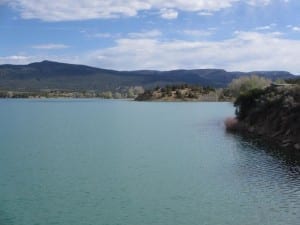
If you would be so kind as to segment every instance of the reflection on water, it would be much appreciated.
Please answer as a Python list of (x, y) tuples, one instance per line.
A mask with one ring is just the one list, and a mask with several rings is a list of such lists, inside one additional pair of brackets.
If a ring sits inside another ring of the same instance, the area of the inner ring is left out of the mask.
[(5, 212), (0, 210), (0, 224), (7, 225), (13, 224), (13, 218), (8, 217), (8, 216)]
[(214, 225), (251, 225), (255, 224), (274, 225), (298, 225), (300, 218), (300, 173), (299, 160), (287, 154), (258, 142), (225, 132), (223, 123), (224, 119), (234, 113), (233, 105), (225, 103), (149, 103), (118, 101), (80, 100), (65, 101), (59, 100), (11, 100), (0, 102), (0, 223), (5, 225), (52, 224), (62, 225), (67, 224), (81, 225), (96, 224), (105, 225), (128, 224), (197, 225), (201, 224)]
[[(235, 161), (236, 173), (241, 180), (245, 181), (245, 186), (255, 188), (257, 193), (266, 190), (271, 190), (266, 196), (266, 200), (269, 201), (269, 206), (274, 211), (278, 211), (278, 213), (284, 212), (292, 216), (296, 214), (299, 219), (300, 208), (299, 210), (300, 202), (300, 164), (299, 157), (287, 151), (284, 151), (259, 139), (255, 139), (243, 136), (230, 134), (226, 134), (226, 138), (230, 138), (236, 143), (236, 153), (239, 160)], [(276, 207), (273, 202), (276, 197), (278, 200)]]
[(270, 156), (275, 159), (277, 163), (285, 166), (289, 168), (293, 168), (292, 171), (297, 170), (295, 171), (299, 171), (300, 163), (300, 156), (293, 151), (282, 148), (274, 144), (262, 139), (258, 137), (248, 136), (226, 132), (226, 136), (237, 142), (238, 145), (240, 145), (239, 149), (244, 150), (248, 152), (254, 151), (254, 154), (265, 154)]

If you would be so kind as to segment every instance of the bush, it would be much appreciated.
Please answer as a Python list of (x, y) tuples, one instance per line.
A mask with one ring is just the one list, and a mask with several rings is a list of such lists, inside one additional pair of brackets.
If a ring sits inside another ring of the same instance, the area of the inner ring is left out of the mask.
[(240, 95), (240, 94), (244, 94), (251, 90), (258, 89), (263, 89), (271, 84), (271, 80), (261, 77), (260, 77), (256, 75), (251, 75), (253, 76), (246, 76), (235, 79), (234, 78), (228, 86), (228, 90), (231, 92), (232, 96), (236, 97)]
[(238, 97), (235, 102), (234, 105), (236, 108), (236, 114), (239, 120), (242, 120), (247, 117), (248, 113), (257, 103), (257, 99), (265, 93), (265, 91), (261, 89), (252, 89), (247, 92), (242, 94), (239, 96)]

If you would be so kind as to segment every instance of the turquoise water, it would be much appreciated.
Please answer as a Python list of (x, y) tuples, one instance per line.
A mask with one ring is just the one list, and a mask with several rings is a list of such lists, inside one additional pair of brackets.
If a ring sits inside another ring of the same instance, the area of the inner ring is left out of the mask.
[(223, 119), (234, 114), (234, 109), (230, 103), (146, 103), (126, 101), (86, 100), (0, 100), (0, 225), (7, 225), (180, 225), (256, 225), (298, 225), (300, 220), (300, 167), (298, 162), (285, 155), (280, 155), (277, 151), (252, 142), (235, 135), (227, 134), (224, 130)]

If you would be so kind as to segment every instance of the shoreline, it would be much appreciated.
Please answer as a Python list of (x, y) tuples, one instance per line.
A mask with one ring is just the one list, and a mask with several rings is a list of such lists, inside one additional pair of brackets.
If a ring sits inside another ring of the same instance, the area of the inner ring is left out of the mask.
[[(252, 140), (256, 140), (267, 144), (277, 148), (277, 149), (294, 155), (298, 157), (300, 157), (300, 147), (299, 143), (295, 142), (293, 143), (288, 139), (284, 137), (279, 138), (275, 134), (271, 135), (267, 132), (263, 132), (263, 130), (250, 125), (243, 122), (238, 121), (234, 126), (230, 127), (226, 124), (226, 120), (225, 123), (226, 131), (233, 134), (237, 134), (242, 136), (243, 137), (248, 138)], [(232, 119), (234, 118), (230, 118), (228, 119)]]
[(224, 123), (226, 128), (229, 132), (245, 134), (267, 140), (277, 145), (279, 148), (286, 149), (293, 152), (298, 155), (300, 155), (300, 97), (299, 86), (271, 86), (261, 90), (253, 90), (239, 96), (234, 104), (236, 108), (236, 117), (232, 118), (227, 118)]
[(52, 99), (69, 99), (73, 100), (78, 99), (90, 99), (109, 100), (121, 100), (126, 101), (145, 102), (163, 102), (167, 103), (172, 102), (218, 102), (222, 103), (224, 102), (233, 103), (233, 101), (224, 100), (214, 101), (203, 100), (195, 99), (196, 100), (190, 99), (177, 99), (167, 100), (161, 99), (143, 100), (144, 101), (137, 100), (134, 98), (110, 98), (92, 97), (68, 97), (64, 96), (52, 97), (47, 97), (41, 96), (43, 97), (0, 97), (0, 101), (2, 99), (29, 99), (33, 100)]
[(184, 101), (180, 100), (174, 101), (154, 100), (156, 101), (137, 101), (134, 99), (118, 99), (110, 98), (112, 99), (104, 98), (96, 98), (98, 97), (91, 98), (87, 97), (85, 98), (81, 98), (61, 97), (51, 97), (49, 98), (0, 98), (0, 101), (3, 101), (8, 100), (6, 101), (16, 100), (20, 101), (23, 100), (34, 101), (38, 101), (57, 100), (57, 101), (61, 100), (70, 101), (74, 101), (79, 100), (77, 101), (83, 100), (81, 101), (88, 100), (86, 101), (91, 100), (98, 101), (96, 100), (103, 101), (118, 101), (142, 103), (167, 103), (165, 104), (172, 103), (230, 103), (232, 104), (234, 102), (230, 101), (192, 101), (188, 100)]

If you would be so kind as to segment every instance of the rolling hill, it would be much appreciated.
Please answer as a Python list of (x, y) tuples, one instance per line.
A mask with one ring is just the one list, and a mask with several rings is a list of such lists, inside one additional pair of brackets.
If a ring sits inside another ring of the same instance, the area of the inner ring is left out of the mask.
[(103, 69), (81, 65), (70, 64), (48, 61), (44, 61), (23, 65), (0, 65), (0, 90), (25, 91), (38, 91), (47, 89), (77, 91), (91, 90), (100, 91), (113, 91), (121, 88), (133, 86), (142, 86), (146, 88), (150, 88), (158, 85), (162, 86), (168, 84), (182, 84), (182, 83), (216, 87), (225, 87), (233, 79), (242, 76), (255, 74), (272, 79), (291, 79), (295, 76), (289, 72), (281, 71), (273, 71), (239, 72), (230, 72), (220, 69), (205, 69), (183, 70), (160, 71), (150, 70), (128, 71), (120, 71)]

